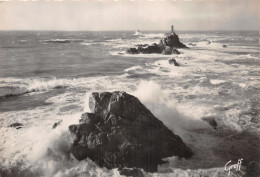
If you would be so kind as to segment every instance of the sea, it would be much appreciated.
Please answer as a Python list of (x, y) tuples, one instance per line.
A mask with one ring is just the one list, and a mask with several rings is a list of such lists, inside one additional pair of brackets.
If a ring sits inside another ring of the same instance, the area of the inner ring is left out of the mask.
[[(189, 159), (181, 159), (177, 157), (167, 157), (168, 163), (158, 166), (158, 172), (152, 173), (142, 171), (143, 175), (148, 177), (157, 176), (192, 176), (196, 177), (207, 176), (226, 177), (228, 173), (224, 168), (226, 163), (231, 160), (234, 165), (239, 159), (243, 159), (241, 169), (232, 171), (233, 175), (242, 176), (245, 172), (245, 166), (253, 161), (259, 161), (260, 155), (260, 61), (259, 31), (177, 31), (181, 42), (187, 45), (189, 49), (178, 49), (182, 54), (163, 55), (159, 54), (127, 54), (126, 50), (139, 44), (149, 44), (158, 43), (164, 36), (167, 31), (144, 31), (137, 35), (132, 31), (33, 31), (0, 31), (0, 165), (0, 177), (9, 176), (79, 177), (120, 176), (118, 169), (111, 170), (99, 167), (89, 159), (78, 161), (69, 153), (69, 148), (72, 142), (72, 138), (68, 130), (69, 125), (77, 123), (82, 113), (89, 111), (88, 102), (89, 94), (93, 92), (114, 91), (124, 91), (135, 96), (159, 119), (191, 148), (195, 155)], [(171, 65), (168, 60), (172, 58), (176, 59), (180, 66)], [(62, 120), (61, 124), (53, 130), (53, 124)], [(206, 120), (215, 120), (216, 126), (210, 125)], [(9, 126), (15, 123), (21, 123), (18, 127)]]

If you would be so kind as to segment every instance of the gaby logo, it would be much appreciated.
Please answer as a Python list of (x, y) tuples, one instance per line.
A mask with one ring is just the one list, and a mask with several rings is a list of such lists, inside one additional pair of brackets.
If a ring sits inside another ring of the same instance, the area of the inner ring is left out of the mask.
[(236, 164), (230, 165), (230, 164), (232, 161), (231, 160), (226, 163), (225, 166), (225, 171), (228, 171), (228, 175), (230, 175), (231, 169), (235, 169), (236, 171), (240, 171), (241, 166), (242, 162), (243, 159), (239, 159), (237, 163)]

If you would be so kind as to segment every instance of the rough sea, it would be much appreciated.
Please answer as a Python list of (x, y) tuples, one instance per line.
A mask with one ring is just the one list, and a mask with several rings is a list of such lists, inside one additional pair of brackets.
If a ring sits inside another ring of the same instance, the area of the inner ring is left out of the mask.
[[(242, 158), (245, 165), (251, 161), (260, 161), (260, 124), (260, 82), (259, 31), (213, 31), (209, 32), (189, 31), (183, 31), (177, 32), (181, 42), (187, 45), (190, 49), (179, 49), (181, 55), (142, 54), (132, 55), (126, 54), (126, 50), (139, 44), (147, 44), (158, 43), (163, 36), (165, 32), (148, 32), (143, 31), (141, 35), (134, 35), (133, 31), (115, 32), (59, 32), (37, 31), (0, 31), (0, 158), (0, 176), (35, 176), (58, 177), (119, 176), (118, 169), (110, 170), (99, 167), (89, 160), (77, 161), (68, 152), (72, 139), (67, 127), (71, 124), (77, 123), (82, 113), (89, 111), (88, 104), (88, 95), (95, 91), (125, 91), (138, 97), (151, 111), (158, 119), (162, 120), (167, 127), (182, 138), (185, 143), (193, 150), (194, 156), (190, 159), (180, 159), (173, 157), (168, 157), (169, 163), (160, 166), (157, 173), (151, 173), (143, 172), (145, 176), (226, 176), (227, 172), (223, 168), (230, 159), (235, 163)], [(217, 123), (217, 130), (201, 119), (206, 118), (214, 119)], [(168, 58), (175, 58), (180, 66), (169, 65)], [(55, 129), (52, 128), (53, 124), (63, 119), (62, 124)], [(20, 128), (10, 127), (12, 123), (22, 123)], [(238, 175), (243, 175), (243, 170), (234, 173)]]

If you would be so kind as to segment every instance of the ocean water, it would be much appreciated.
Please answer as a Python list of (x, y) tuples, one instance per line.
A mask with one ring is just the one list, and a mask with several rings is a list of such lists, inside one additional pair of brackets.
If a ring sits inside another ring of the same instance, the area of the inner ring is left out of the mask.
[[(169, 163), (161, 166), (156, 174), (143, 172), (145, 176), (225, 176), (224, 166), (230, 159), (234, 162), (243, 157), (243, 166), (252, 161), (259, 161), (260, 157), (259, 123), (260, 115), (260, 80), (259, 33), (254, 31), (214, 31), (209, 32), (189, 31), (177, 32), (181, 41), (187, 45), (190, 49), (180, 49), (181, 55), (140, 54), (136, 55), (126, 54), (125, 50), (138, 44), (147, 44), (158, 43), (163, 36), (165, 32), (143, 32), (139, 37), (131, 31), (117, 32), (57, 32), (35, 31), (0, 31), (0, 38), (0, 172), (1, 176), (44, 176), (48, 177), (69, 176), (120, 176), (117, 169), (110, 170), (99, 167), (89, 160), (77, 161), (68, 152), (71, 140), (68, 128), (69, 124), (77, 123), (82, 113), (89, 111), (88, 104), (88, 95), (94, 91), (125, 91), (138, 97), (151, 111), (157, 118), (163, 121), (166, 126), (183, 139), (186, 144), (192, 148), (194, 155), (191, 159), (180, 159), (173, 157), (168, 157)], [(201, 118), (215, 118), (218, 125), (216, 131)], [(177, 67), (169, 64), (168, 58), (175, 58), (181, 66)], [(22, 128), (8, 127), (13, 123), (19, 123), (23, 124)], [(61, 125), (52, 130), (53, 123), (63, 120)]]

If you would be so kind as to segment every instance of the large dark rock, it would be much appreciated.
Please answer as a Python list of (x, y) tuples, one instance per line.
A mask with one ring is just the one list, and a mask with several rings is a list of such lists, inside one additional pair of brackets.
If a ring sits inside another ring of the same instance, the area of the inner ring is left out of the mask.
[(84, 113), (80, 120), (80, 124), (70, 125), (69, 129), (75, 139), (71, 147), (71, 153), (79, 160), (89, 158), (99, 165), (101, 167), (105, 167), (109, 169), (118, 168), (121, 170), (124, 168), (140, 168), (150, 172), (156, 172), (158, 164), (166, 163), (161, 158), (175, 156), (187, 158), (193, 154), (190, 148), (186, 146), (182, 139), (171, 131), (159, 120), (135, 97), (124, 92), (111, 92), (92, 93), (89, 99), (89, 106), (92, 113)]
[(139, 43), (138, 48), (131, 48), (127, 50), (127, 53), (134, 54), (143, 53), (147, 54), (156, 53), (161, 53), (166, 55), (175, 54), (180, 54), (180, 52), (175, 48), (188, 48), (185, 44), (181, 43), (177, 34), (173, 33), (169, 34), (166, 34), (164, 38), (159, 41), (159, 44), (153, 43), (155, 44), (149, 45), (145, 44), (145, 45), (140, 44)]

